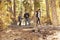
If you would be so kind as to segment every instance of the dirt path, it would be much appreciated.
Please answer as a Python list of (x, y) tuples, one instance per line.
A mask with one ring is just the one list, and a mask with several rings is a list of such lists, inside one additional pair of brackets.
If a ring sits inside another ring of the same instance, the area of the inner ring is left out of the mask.
[[(57, 31), (55, 30), (59, 30), (59, 28), (55, 28), (51, 27), (53, 28), (49, 27), (45, 27), (37, 28), (38, 29), (38, 33), (37, 31), (36, 33), (34, 29), (33, 31), (31, 26), (30, 28), (24, 27), (10, 27), (0, 32), (0, 40), (48, 40), (47, 37), (48, 39), (50, 35), (55, 35), (53, 34)], [(52, 31), (52, 29), (53, 29), (53, 30)], [(51, 40), (52, 40), (52, 39), (51, 38)]]

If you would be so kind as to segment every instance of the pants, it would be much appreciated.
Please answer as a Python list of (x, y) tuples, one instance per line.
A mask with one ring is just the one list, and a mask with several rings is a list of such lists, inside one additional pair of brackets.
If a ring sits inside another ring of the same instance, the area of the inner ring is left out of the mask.
[(40, 24), (40, 18), (37, 18), (37, 24)]
[(21, 26), (21, 21), (19, 21), (19, 25)]
[[(25, 25), (31, 25), (30, 24), (30, 19), (29, 18), (25, 18)], [(29, 24), (27, 24), (27, 23), (28, 23)]]

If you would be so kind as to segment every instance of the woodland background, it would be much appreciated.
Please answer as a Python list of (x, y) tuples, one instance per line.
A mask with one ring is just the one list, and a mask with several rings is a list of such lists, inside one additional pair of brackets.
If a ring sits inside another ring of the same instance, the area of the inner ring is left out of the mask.
[[(22, 16), (22, 18), (25, 18), (23, 16), (26, 10), (27, 11), (30, 13), (30, 17), (31, 21), (34, 21), (30, 23), (33, 25), (37, 24), (36, 23), (35, 20), (36, 22), (35, 18), (35, 14), (34, 14), (37, 9), (41, 9), (41, 19), (40, 17), (41, 21), (41, 25), (47, 24), (48, 25), (49, 23), (49, 26), (51, 22), (51, 25), (58, 26), (56, 25), (60, 25), (60, 0), (0, 0), (0, 27), (6, 28), (8, 25), (15, 24), (18, 22), (18, 15), (21, 14)], [(23, 21), (24, 21), (25, 20), (23, 20)]]

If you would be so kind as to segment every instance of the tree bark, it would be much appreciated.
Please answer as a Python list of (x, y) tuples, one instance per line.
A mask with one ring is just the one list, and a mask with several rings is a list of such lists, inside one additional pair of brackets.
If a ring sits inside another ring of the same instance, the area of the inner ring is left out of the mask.
[(56, 0), (50, 0), (50, 5), (52, 12), (52, 24), (55, 26), (59, 25), (58, 24), (57, 12), (56, 9)]
[(59, 1), (59, 9), (60, 7), (60, 0)]
[(47, 24), (51, 24), (50, 14), (49, 11), (49, 0), (45, 0), (46, 4), (46, 8), (47, 20), (48, 18), (47, 23)]
[(13, 15), (13, 24), (16, 24), (16, 9), (15, 0), (13, 1), (14, 5), (13, 3), (14, 7), (13, 5), (14, 9), (13, 12), (14, 10)]

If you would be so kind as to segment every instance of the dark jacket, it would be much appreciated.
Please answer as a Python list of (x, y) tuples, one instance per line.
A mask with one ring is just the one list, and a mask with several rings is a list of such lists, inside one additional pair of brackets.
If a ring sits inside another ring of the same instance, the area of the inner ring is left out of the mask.
[(29, 13), (25, 13), (24, 16), (24, 18), (29, 18)]
[(36, 11), (36, 17), (38, 17), (38, 11)]
[(36, 17), (40, 18), (40, 14), (41, 15), (37, 10), (36, 15)]
[(21, 21), (22, 17), (21, 19), (21, 16), (18, 16), (18, 21)]

